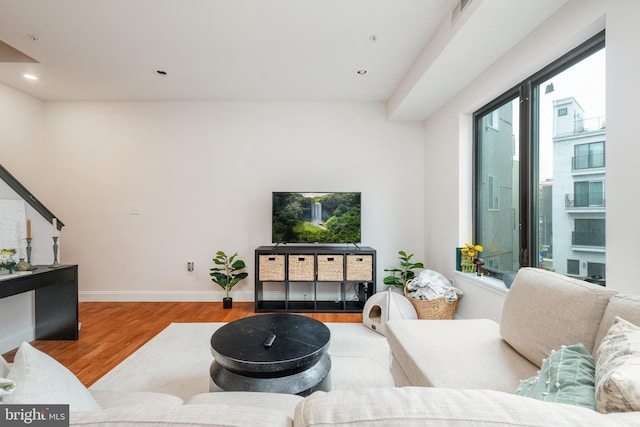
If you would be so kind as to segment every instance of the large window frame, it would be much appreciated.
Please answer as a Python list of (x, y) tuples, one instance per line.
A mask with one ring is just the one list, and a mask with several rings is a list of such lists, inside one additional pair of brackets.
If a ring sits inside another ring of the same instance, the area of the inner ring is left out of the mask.
[[(537, 214), (539, 206), (539, 178), (538, 139), (539, 119), (536, 114), (540, 97), (539, 88), (541, 84), (605, 47), (605, 30), (599, 33), (482, 107), (473, 114), (473, 232), (474, 242), (480, 242), (480, 198), (481, 190), (479, 136), (481, 132), (481, 119), (486, 115), (512, 101), (519, 100), (519, 129), (513, 131), (518, 133), (519, 139), (518, 188), (519, 194), (518, 207), (519, 215), (518, 220), (519, 236), (518, 261), (520, 267), (539, 267), (538, 248), (538, 233)], [(493, 275), (502, 279), (502, 271), (484, 266)]]

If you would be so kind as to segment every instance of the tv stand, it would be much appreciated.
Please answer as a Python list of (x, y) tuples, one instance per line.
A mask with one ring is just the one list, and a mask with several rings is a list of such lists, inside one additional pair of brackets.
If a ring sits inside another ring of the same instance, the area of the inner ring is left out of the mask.
[(280, 247), (276, 246), (259, 246), (255, 251), (255, 312), (335, 312), (352, 313), (361, 312), (367, 299), (376, 292), (376, 251), (368, 247), (358, 247), (354, 248), (312, 245)]

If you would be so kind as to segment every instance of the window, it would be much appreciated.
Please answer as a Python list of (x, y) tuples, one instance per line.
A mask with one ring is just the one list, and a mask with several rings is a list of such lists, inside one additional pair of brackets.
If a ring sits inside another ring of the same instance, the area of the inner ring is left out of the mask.
[(599, 142), (595, 143), (581, 144), (575, 146), (575, 154), (573, 160), (573, 169), (575, 170), (595, 168), (601, 168), (605, 166), (604, 159), (604, 142)]
[(598, 273), (604, 285), (605, 259), (605, 199), (604, 195), (606, 130), (605, 121), (605, 35), (603, 31), (489, 103), (474, 113), (474, 190), (473, 194), (474, 232), (473, 240), (484, 246), (485, 269), (499, 278), (505, 271), (516, 271), (522, 266), (539, 267), (584, 278), (591, 276), (587, 265), (601, 265)]
[[(518, 162), (517, 151), (513, 149), (514, 130), (513, 126), (518, 109), (518, 99), (509, 99), (479, 117), (476, 123), (481, 132), (476, 135), (481, 142), (478, 146), (478, 156), (481, 160), (478, 165), (477, 183), (479, 187), (476, 214), (483, 225), (477, 241), (482, 242), (485, 249), (483, 256), (486, 270), (494, 270), (493, 266), (500, 266), (506, 270), (516, 270), (518, 265), (518, 247), (514, 237), (518, 232), (513, 227), (514, 223), (513, 218), (517, 216), (518, 192), (517, 166)], [(500, 117), (502, 125), (498, 131), (488, 124), (496, 117)], [(491, 242), (490, 248), (485, 242)], [(486, 260), (493, 260), (489, 264)]]
[(574, 191), (573, 200), (570, 196), (568, 199), (573, 201), (570, 207), (595, 207), (604, 206), (604, 183), (601, 181), (582, 181), (578, 182), (574, 182)]
[(572, 275), (579, 275), (580, 273), (579, 264), (579, 260), (572, 259), (568, 259), (567, 262), (567, 274)]
[(587, 263), (587, 274), (588, 278), (597, 280), (602, 279), (605, 277), (605, 264), (603, 263), (594, 263), (591, 262)]
[(575, 219), (574, 225), (575, 229), (572, 238), (572, 244), (578, 246), (603, 247), (605, 246), (605, 219)]
[(486, 124), (487, 126), (492, 128), (494, 130), (499, 130), (499, 116), (498, 112), (494, 111), (495, 112), (492, 112), (487, 115)]

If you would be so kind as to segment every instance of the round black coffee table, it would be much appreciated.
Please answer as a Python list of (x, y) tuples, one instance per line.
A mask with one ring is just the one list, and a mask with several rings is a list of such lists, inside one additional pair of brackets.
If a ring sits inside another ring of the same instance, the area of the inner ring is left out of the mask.
[(331, 361), (327, 352), (330, 340), (330, 331), (323, 323), (308, 317), (290, 314), (266, 314), (245, 318), (228, 323), (217, 330), (211, 338), (211, 349), (214, 359), (210, 369), (211, 381), (211, 391), (221, 390), (228, 391), (253, 391), (294, 394), (305, 396), (317, 390), (329, 390)]

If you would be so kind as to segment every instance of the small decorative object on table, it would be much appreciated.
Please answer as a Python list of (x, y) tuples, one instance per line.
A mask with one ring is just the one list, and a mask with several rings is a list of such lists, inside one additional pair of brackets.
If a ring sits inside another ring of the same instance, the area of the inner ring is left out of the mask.
[(241, 272), (237, 273), (237, 271), (244, 269), (246, 266), (244, 261), (236, 258), (239, 254), (235, 253), (231, 256), (227, 256), (225, 252), (219, 250), (213, 260), (214, 263), (221, 267), (214, 267), (210, 269), (211, 273), (210, 274), (212, 281), (216, 283), (225, 290), (225, 296), (223, 299), (223, 308), (227, 309), (232, 307), (232, 299), (230, 296), (230, 291), (235, 285), (248, 276), (248, 272)]
[(53, 257), (54, 255), (53, 263), (49, 265), (49, 268), (55, 268), (60, 266), (58, 259), (58, 247), (59, 249), (58, 241), (60, 236), (60, 232), (58, 228), (57, 222), (57, 218), (54, 217), (52, 220), (53, 232), (52, 231), (53, 247)]
[(482, 267), (484, 264), (484, 262), (482, 258), (475, 258), (473, 262), (476, 266), (476, 275), (478, 276), (482, 276), (483, 274)]
[(17, 271), (30, 271), (31, 267), (29, 263), (23, 258), (20, 258), (18, 263), (16, 264), (15, 269)]
[(12, 274), (16, 263), (15, 259), (13, 258), (16, 252), (16, 249), (2, 249), (0, 252), (0, 274)]
[(59, 237), (55, 236), (53, 238), (52, 236), (53, 242), (53, 254), (54, 258), (53, 263), (49, 265), (49, 268), (55, 268), (59, 266), (60, 266), (60, 264), (58, 260), (58, 247), (59, 249), (58, 241)]
[(465, 243), (465, 247), (460, 250), (461, 254), (461, 271), (469, 273), (480, 270), (475, 261), (477, 254), (483, 251), (483, 247), (479, 244), (473, 245), (475, 244)]
[(26, 239), (27, 243), (26, 249), (27, 257), (26, 263), (31, 264), (31, 256), (32, 248), (31, 243), (32, 239), (31, 237), (27, 237)]

